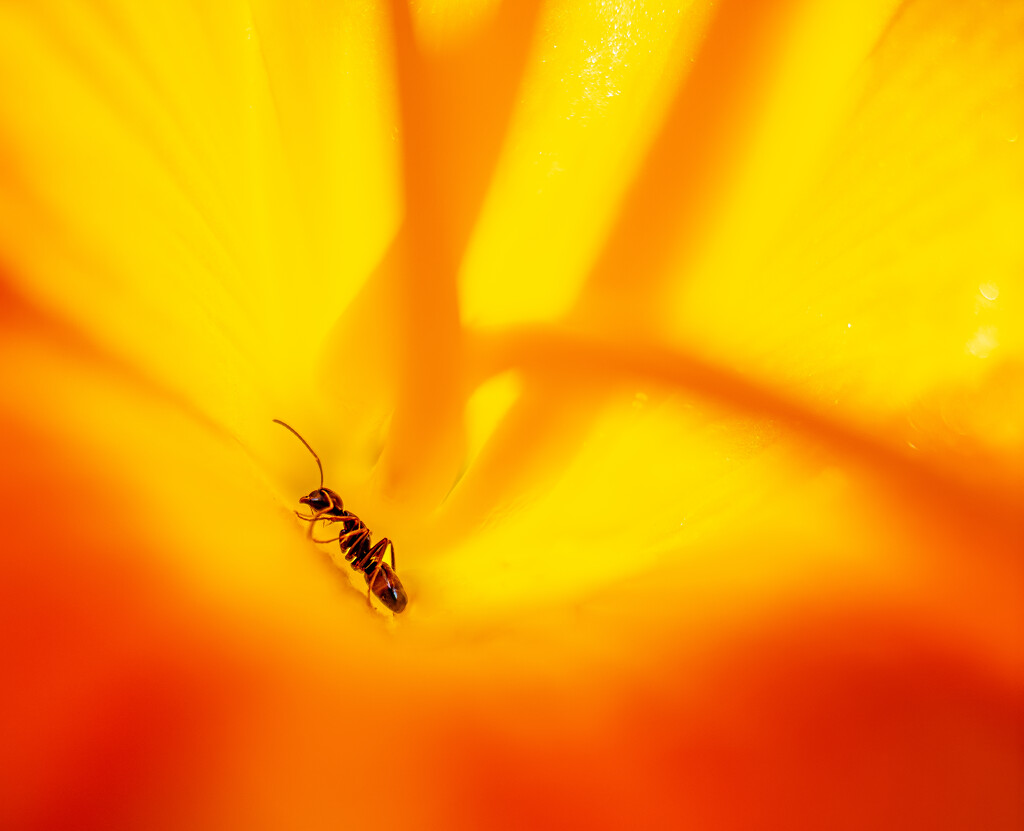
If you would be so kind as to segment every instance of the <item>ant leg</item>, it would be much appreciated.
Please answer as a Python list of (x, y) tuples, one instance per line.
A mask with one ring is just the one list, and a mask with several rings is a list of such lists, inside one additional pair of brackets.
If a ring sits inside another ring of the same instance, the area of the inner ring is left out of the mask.
[(298, 510), (293, 510), (293, 513), (299, 518), (306, 521), (315, 521), (320, 518), (324, 518), (325, 520), (329, 517), (334, 521), (345, 519), (347, 517), (338, 516), (329, 514), (331, 508), (329, 505), (328, 507), (318, 511), (313, 511), (311, 508), (309, 516)]
[(384, 554), (390, 542), (386, 537), (373, 545), (369, 552), (368, 561), (372, 562), (383, 563), (384, 558)]
[(334, 542), (339, 538), (334, 538), (330, 540), (321, 540), (313, 537), (313, 532), (317, 521), (323, 521), (329, 523), (345, 520), (345, 517), (325, 516), (315, 514), (311, 516), (306, 516), (298, 511), (294, 511), (297, 517), (309, 523), (307, 530), (307, 538), (317, 543)]
[(313, 516), (313, 518), (309, 520), (310, 524), (307, 530), (307, 536), (309, 539), (313, 539), (313, 531), (317, 521), (323, 521), (329, 523), (344, 521), (345, 517), (339, 517), (331, 515), (325, 515), (323, 511)]
[(346, 541), (351, 538), (353, 539), (357, 539), (362, 535), (366, 533), (365, 529), (358, 528), (341, 535), (339, 535), (338, 540), (342, 547), (351, 547), (346, 545)]
[(310, 536), (313, 542), (318, 543), (328, 543), (339, 542), (342, 548), (346, 548), (345, 540), (363, 533), (358, 528), (357, 530), (348, 532), (337, 537), (326, 540), (317, 539)]

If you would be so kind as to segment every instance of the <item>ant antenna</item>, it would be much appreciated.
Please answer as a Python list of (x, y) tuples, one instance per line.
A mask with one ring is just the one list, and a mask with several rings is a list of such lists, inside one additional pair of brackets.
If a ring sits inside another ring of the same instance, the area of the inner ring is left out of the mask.
[(303, 437), (293, 428), (285, 422), (275, 418), (273, 421), (284, 427), (294, 434), (303, 444), (307, 448), (314, 458), (320, 472), (320, 488), (323, 488), (324, 475), (320, 459)]

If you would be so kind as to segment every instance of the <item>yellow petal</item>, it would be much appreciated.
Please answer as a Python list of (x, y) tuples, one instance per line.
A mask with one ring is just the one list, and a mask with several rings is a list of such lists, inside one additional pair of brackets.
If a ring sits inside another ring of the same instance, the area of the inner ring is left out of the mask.
[[(228, 3), (214, 9), (4, 6), (0, 11), (0, 377), (4, 457), (3, 700), (14, 729), (1, 757), (0, 826), (49, 828), (626, 827), (765, 828), (1017, 828), (1021, 821), (1017, 698), (1023, 674), (1020, 377), (1020, 3), (580, 3)], [(322, 459), (327, 480), (376, 534), (392, 537), (411, 606), (393, 620), (369, 610), (337, 547), (310, 545), (292, 511), (318, 481), (314, 460), (273, 418), (293, 423)]]

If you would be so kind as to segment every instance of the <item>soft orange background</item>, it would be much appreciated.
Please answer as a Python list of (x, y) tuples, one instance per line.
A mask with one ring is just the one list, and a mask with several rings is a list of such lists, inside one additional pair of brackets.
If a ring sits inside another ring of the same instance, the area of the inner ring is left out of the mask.
[[(1024, 826), (1024, 562), (1024, 1), (614, 2), (459, 0), (135, 4), (131, 2), (0, 4), (0, 428), (4, 571), (0, 586), (0, 827), (24, 829), (432, 828), (1017, 829)], [(305, 539), (291, 509), (318, 482), (314, 460), (272, 418), (294, 424), (322, 457), (327, 481), (378, 536), (392, 537), (411, 606), (398, 618), (366, 608), (361, 580)]]

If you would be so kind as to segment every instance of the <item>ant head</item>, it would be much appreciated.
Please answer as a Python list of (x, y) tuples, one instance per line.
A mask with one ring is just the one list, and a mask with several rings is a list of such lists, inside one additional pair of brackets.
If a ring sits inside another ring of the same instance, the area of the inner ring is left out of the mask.
[(299, 499), (299, 503), (307, 505), (316, 513), (332, 510), (343, 511), (343, 503), (341, 498), (337, 493), (330, 489), (324, 488), (320, 488), (311, 492), (306, 496)]

